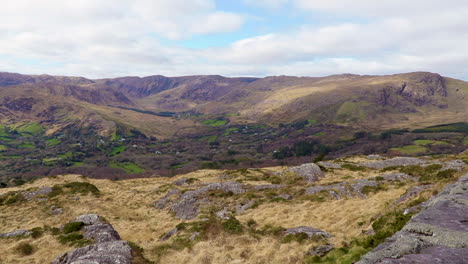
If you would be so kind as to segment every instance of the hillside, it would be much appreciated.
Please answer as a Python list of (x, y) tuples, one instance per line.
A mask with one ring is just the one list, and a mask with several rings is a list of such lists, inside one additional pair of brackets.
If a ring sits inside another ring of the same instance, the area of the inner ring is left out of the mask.
[(70, 173), (84, 174), (91, 177), (112, 178), (140, 177), (155, 175), (168, 176), (193, 171), (200, 168), (227, 168), (258, 167), (301, 164), (314, 159), (330, 159), (346, 155), (380, 153), (391, 155), (435, 155), (462, 151), (468, 144), (467, 133), (468, 83), (425, 71), (383, 76), (335, 75), (324, 77), (308, 77), (274, 76), (262, 78), (230, 78), (219, 76), (195, 76), (175, 77), (153, 76), (90, 80), (82, 77), (69, 77), (42, 75), (24, 75), (13, 73), (0, 73), (0, 186), (12, 186), (36, 177)]
[[(306, 164), (296, 167), (272, 167), (257, 169), (225, 170), (203, 170), (168, 178), (151, 178), (111, 181), (87, 178), (77, 175), (68, 175), (43, 178), (19, 187), (0, 189), (0, 263), (51, 263), (57, 256), (56, 263), (63, 263), (58, 256), (70, 251), (68, 258), (99, 258), (92, 250), (93, 246), (104, 248), (105, 243), (117, 243), (121, 249), (114, 257), (133, 258), (134, 263), (254, 263), (333, 263), (338, 259), (342, 263), (351, 263), (403, 227), (408, 220), (421, 209), (424, 201), (467, 172), (465, 163), (468, 159), (466, 154), (437, 158), (388, 158), (375, 155), (350, 157), (313, 164)], [(95, 217), (87, 214), (98, 214), (102, 220), (86, 220)], [(64, 225), (76, 218), (77, 223)]]

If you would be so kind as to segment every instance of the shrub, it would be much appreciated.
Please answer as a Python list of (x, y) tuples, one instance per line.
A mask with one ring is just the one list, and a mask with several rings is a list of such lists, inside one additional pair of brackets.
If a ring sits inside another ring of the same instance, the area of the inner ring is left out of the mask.
[(73, 194), (77, 194), (77, 193), (85, 195), (86, 194), (90, 193), (96, 196), (100, 196), (100, 192), (98, 188), (94, 185), (90, 183), (84, 182), (72, 182), (66, 184), (60, 185), (56, 185), (52, 187), (52, 191), (47, 195), (51, 198), (65, 193)]
[(453, 175), (458, 171), (454, 169), (446, 169), (448, 170), (439, 171), (436, 176), (436, 178), (441, 179), (447, 179), (453, 177)]
[(15, 247), (15, 251), (20, 254), (24, 256), (31, 255), (33, 253), (34, 249), (31, 244), (25, 242), (23, 242), (18, 245), (18, 246)]
[(243, 228), (241, 223), (240, 222), (240, 221), (233, 217), (228, 218), (230, 219), (224, 221), (222, 225), (224, 231), (225, 231), (232, 234), (239, 234), (243, 232)]
[(367, 169), (366, 167), (352, 164), (348, 163), (347, 164), (343, 164), (342, 167), (343, 168), (348, 169), (352, 171), (366, 171)]
[(303, 243), (304, 241), (308, 239), (308, 238), (307, 234), (303, 233), (298, 233), (294, 234), (289, 234), (284, 237), (281, 241), (283, 243), (289, 243), (295, 241), (299, 243)]
[(379, 184), (375, 186), (368, 186), (368, 185), (363, 187), (361, 191), (363, 194), (367, 195), (371, 193), (376, 193), (380, 191), (384, 191), (388, 189), (383, 184)]
[(65, 224), (63, 228), (63, 233), (66, 234), (67, 234), (81, 230), (84, 225), (84, 223), (82, 222), (72, 222)]
[(83, 235), (76, 233), (69, 233), (71, 234), (62, 235), (58, 236), (58, 241), (63, 244), (73, 246), (81, 247), (91, 243), (92, 242), (88, 240), (83, 237)]
[(36, 227), (36, 228), (31, 229), (31, 237), (35, 239), (38, 238), (42, 237), (43, 233), (44, 233), (44, 229), (40, 227)]

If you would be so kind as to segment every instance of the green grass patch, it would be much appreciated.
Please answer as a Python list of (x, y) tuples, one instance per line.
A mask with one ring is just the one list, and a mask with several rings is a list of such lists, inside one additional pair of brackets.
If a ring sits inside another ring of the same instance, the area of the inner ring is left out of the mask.
[(46, 140), (46, 146), (49, 147), (51, 147), (59, 144), (62, 142), (58, 139), (54, 138), (52, 139), (50, 139)]
[(227, 122), (226, 120), (220, 119), (209, 119), (211, 120), (207, 120), (200, 122), (203, 124), (215, 127), (222, 126), (226, 124)]
[(16, 130), (18, 132), (23, 134), (24, 133), (29, 134), (35, 136), (41, 134), (43, 131), (43, 127), (39, 124), (36, 122), (31, 122), (31, 123), (17, 127)]
[(65, 224), (63, 228), (63, 232), (64, 234), (68, 234), (73, 232), (81, 230), (84, 226), (84, 223), (82, 222), (71, 222), (66, 224)]
[(318, 133), (314, 133), (313, 136), (319, 136), (317, 137), (324, 136), (326, 135), (326, 132), (316, 132)]
[(19, 145), (18, 144), (18, 148), (25, 149), (30, 149), (35, 148), (35, 145), (34, 145), (30, 143), (23, 143)]
[(139, 167), (135, 163), (131, 162), (126, 162), (116, 163), (112, 161), (110, 162), (109, 163), (109, 167), (112, 168), (117, 168), (122, 169), (127, 173), (131, 173), (129, 174), (136, 173), (141, 173), (145, 171), (145, 170)]
[(468, 123), (462, 122), (458, 123), (446, 124), (443, 125), (433, 126), (427, 128), (421, 129), (417, 129), (411, 132), (416, 133), (428, 133), (449, 132), (457, 132), (461, 133), (468, 134)]
[(125, 146), (121, 145), (123, 146), (118, 146), (113, 148), (110, 154), (111, 156), (115, 156), (121, 153), (125, 150)]
[(216, 141), (218, 137), (215, 135), (211, 136), (208, 136), (202, 137), (197, 140), (202, 141), (207, 141), (209, 143), (215, 142)]
[(4, 151), (7, 150), (7, 147), (3, 145), (0, 145), (0, 151)]
[(94, 185), (90, 183), (84, 182), (73, 182), (69, 183), (60, 185), (54, 185), (52, 188), (52, 192), (49, 193), (48, 196), (50, 198), (60, 195), (65, 194), (81, 194), (85, 195), (90, 193), (97, 197), (100, 195), (100, 190)]
[(353, 171), (366, 171), (367, 169), (366, 167), (353, 164), (347, 163), (348, 164), (343, 164), (342, 167), (343, 168)]
[(409, 154), (422, 153), (427, 151), (427, 148), (424, 147), (419, 145), (409, 145), (405, 146), (397, 148), (392, 148), (389, 150), (394, 151), (404, 154)]

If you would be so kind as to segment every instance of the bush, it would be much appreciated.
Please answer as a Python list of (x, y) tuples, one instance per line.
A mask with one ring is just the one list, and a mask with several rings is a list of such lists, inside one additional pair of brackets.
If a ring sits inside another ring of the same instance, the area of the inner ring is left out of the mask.
[(56, 185), (52, 187), (52, 191), (47, 195), (51, 198), (60, 195), (64, 193), (75, 194), (79, 193), (85, 195), (89, 193), (94, 194), (92, 195), (99, 196), (100, 194), (100, 190), (94, 185), (90, 183), (84, 182), (72, 182), (66, 184), (60, 185)]
[(243, 232), (243, 228), (241, 223), (240, 222), (240, 221), (233, 217), (230, 217), (229, 219), (223, 222), (222, 226), (224, 231), (225, 231), (232, 234), (239, 234)]
[(25, 242), (23, 242), (18, 245), (18, 246), (15, 247), (15, 251), (20, 254), (24, 256), (31, 255), (33, 253), (34, 249), (31, 244)]
[(58, 236), (58, 241), (63, 244), (73, 246), (81, 247), (91, 243), (92, 242), (88, 240), (83, 237), (83, 235), (76, 233), (69, 233), (71, 234), (62, 235)]
[(439, 171), (436, 176), (436, 178), (441, 179), (445, 179), (452, 178), (457, 171), (458, 170), (452, 169), (446, 169), (448, 170)]
[(364, 186), (361, 191), (363, 194), (367, 195), (371, 193), (376, 193), (380, 191), (384, 191), (388, 189), (383, 184), (379, 184), (375, 186)]
[(284, 237), (281, 241), (283, 243), (289, 243), (295, 241), (299, 243), (303, 243), (304, 241), (308, 239), (308, 238), (307, 234), (303, 233), (298, 233), (294, 234), (289, 234)]
[(361, 166), (348, 163), (347, 164), (343, 164), (342, 167), (343, 168), (348, 169), (352, 171), (365, 171), (368, 169), (365, 167)]
[(84, 225), (84, 223), (82, 222), (72, 222), (65, 224), (63, 228), (63, 233), (66, 234), (67, 234), (81, 230)]
[(31, 229), (31, 237), (35, 239), (38, 238), (42, 237), (43, 233), (44, 233), (44, 229), (40, 227), (36, 227), (36, 228)]

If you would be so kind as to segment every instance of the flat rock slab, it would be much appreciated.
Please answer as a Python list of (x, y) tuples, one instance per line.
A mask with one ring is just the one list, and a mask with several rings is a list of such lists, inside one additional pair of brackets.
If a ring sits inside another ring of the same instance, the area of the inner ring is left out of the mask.
[(398, 166), (399, 166), (421, 165), (427, 163), (427, 161), (417, 158), (411, 157), (396, 157), (390, 159), (378, 161), (367, 162), (362, 164), (362, 166), (363, 166), (375, 169), (382, 169), (387, 167)]
[(447, 185), (442, 192), (425, 203), (421, 212), (411, 218), (401, 231), (396, 233), (363, 257), (357, 264), (387, 263), (467, 263), (468, 249), (468, 173), (459, 179), (456, 183)]
[(33, 232), (26, 230), (16, 230), (14, 231), (0, 234), (0, 238), (7, 238), (23, 236), (28, 236)]

